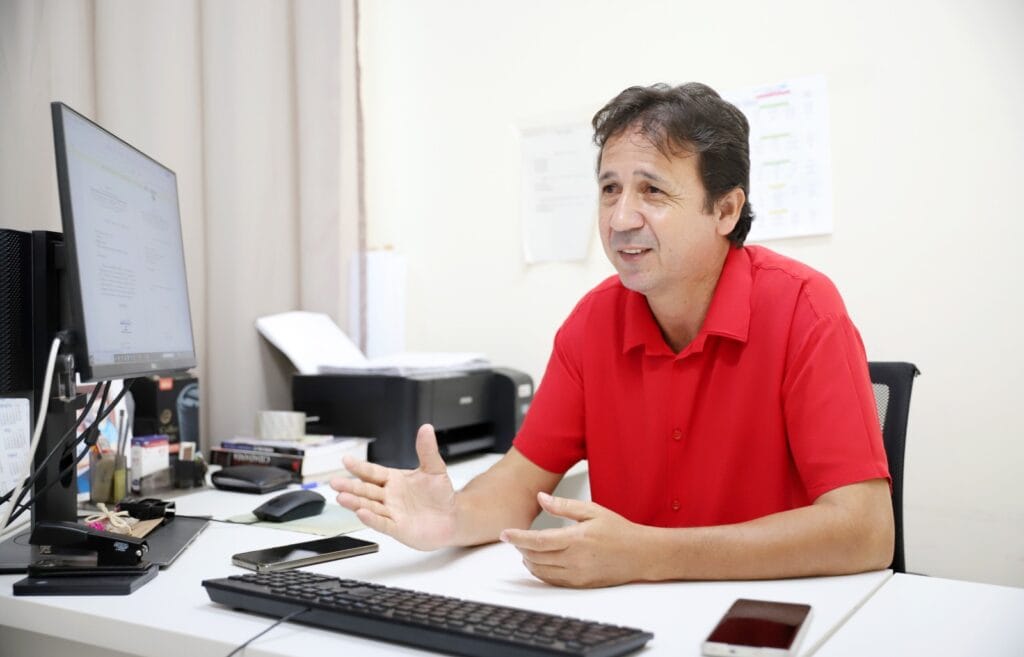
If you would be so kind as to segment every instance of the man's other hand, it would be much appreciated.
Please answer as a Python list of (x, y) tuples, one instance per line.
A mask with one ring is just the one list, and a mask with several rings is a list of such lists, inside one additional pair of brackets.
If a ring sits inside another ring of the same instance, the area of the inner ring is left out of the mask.
[(536, 497), (543, 509), (553, 516), (570, 519), (577, 523), (565, 527), (540, 530), (506, 529), (501, 532), (500, 539), (515, 546), (523, 556), (523, 563), (534, 576), (553, 585), (585, 588), (610, 586), (643, 579), (643, 559), (637, 551), (639, 534), (647, 529), (628, 520), (606, 508), (592, 502), (556, 497), (541, 492)]

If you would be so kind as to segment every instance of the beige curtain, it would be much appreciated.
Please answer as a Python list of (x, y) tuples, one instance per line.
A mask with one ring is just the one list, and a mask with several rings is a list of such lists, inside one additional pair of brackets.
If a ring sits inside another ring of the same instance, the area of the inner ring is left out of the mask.
[(170, 0), (0, 0), (0, 228), (60, 230), (48, 103), (62, 100), (177, 172), (191, 303), (201, 379), (204, 447), (252, 430), (256, 409), (290, 407), (290, 365), (258, 336), (252, 323), (261, 315), (298, 309), (326, 312), (346, 327), (348, 263), (357, 247), (354, 193), (353, 25), (351, 0), (211, 0), (207, 2)]

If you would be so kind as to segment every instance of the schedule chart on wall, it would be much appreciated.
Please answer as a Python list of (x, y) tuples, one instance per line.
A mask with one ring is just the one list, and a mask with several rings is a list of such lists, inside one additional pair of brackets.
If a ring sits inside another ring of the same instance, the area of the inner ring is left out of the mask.
[(742, 111), (750, 123), (750, 196), (756, 215), (748, 239), (754, 241), (809, 235), (832, 233), (832, 183), (827, 85), (824, 75), (815, 75), (725, 92), (723, 96)]

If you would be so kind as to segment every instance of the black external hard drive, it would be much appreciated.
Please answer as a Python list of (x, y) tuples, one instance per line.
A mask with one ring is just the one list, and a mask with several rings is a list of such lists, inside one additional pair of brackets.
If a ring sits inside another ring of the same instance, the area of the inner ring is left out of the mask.
[(128, 595), (156, 576), (160, 567), (152, 563), (145, 570), (134, 574), (84, 574), (80, 571), (74, 573), (68, 572), (56, 572), (49, 576), (27, 577), (12, 584), (14, 596), (78, 595)]

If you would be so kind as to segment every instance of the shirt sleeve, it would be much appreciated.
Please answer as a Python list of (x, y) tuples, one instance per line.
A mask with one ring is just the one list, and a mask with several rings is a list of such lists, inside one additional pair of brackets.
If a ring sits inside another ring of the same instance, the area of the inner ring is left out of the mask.
[(574, 341), (573, 323), (579, 316), (575, 313), (566, 322), (556, 335), (552, 352), (544, 375), (518, 434), (513, 443), (517, 450), (537, 466), (554, 473), (564, 473), (577, 462), (585, 458), (585, 442), (584, 397), (579, 356), (579, 344)]
[(783, 401), (789, 442), (793, 457), (808, 494), (812, 500), (835, 488), (875, 478), (890, 478), (865, 353), (860, 335), (846, 313), (823, 315), (815, 321), (794, 353), (783, 384)]

